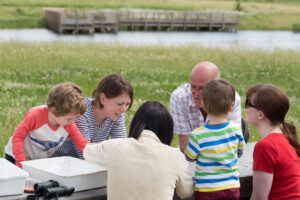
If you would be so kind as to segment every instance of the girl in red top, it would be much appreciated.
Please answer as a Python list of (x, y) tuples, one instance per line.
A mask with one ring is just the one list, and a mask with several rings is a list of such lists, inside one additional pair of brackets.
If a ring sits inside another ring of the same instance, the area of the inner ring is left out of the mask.
[(246, 121), (257, 128), (263, 139), (257, 143), (254, 149), (253, 157), (254, 161), (253, 166), (253, 190), (251, 200), (276, 199), (280, 200), (289, 199), (300, 199), (300, 143), (296, 131), (296, 127), (291, 123), (287, 123), (285, 120), (285, 116), (289, 109), (289, 99), (285, 92), (279, 88), (275, 86), (267, 84), (263, 84), (254, 86), (247, 91), (245, 104), (247, 117), (246, 116)]

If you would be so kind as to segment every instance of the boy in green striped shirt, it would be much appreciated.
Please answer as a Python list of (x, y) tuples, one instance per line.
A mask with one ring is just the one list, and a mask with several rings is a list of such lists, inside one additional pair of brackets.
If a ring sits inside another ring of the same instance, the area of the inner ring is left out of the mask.
[(216, 79), (207, 83), (203, 89), (202, 94), (203, 105), (210, 119), (208, 123), (201, 127), (194, 130), (190, 136), (188, 145), (185, 151), (186, 158), (190, 161), (196, 161), (195, 180), (195, 199), (204, 200), (219, 199), (238, 200), (240, 195), (240, 185), (239, 180), (238, 161), (237, 150), (242, 151), (245, 145), (245, 142), (242, 133), (240, 124), (228, 120), (234, 104), (235, 94), (235, 89), (229, 81), (222, 79)]

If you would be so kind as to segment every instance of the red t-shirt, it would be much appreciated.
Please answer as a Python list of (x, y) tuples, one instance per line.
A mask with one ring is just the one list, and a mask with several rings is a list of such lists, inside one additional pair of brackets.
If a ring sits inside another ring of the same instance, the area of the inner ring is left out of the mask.
[(254, 163), (253, 164), (253, 170), (257, 170), (262, 171), (273, 174), (273, 181), (269, 197), (270, 200), (279, 199), (277, 200), (288, 199), (300, 199), (300, 158), (297, 154), (295, 150), (290, 144), (287, 138), (282, 134), (272, 133), (262, 140), (255, 145), (253, 156)]

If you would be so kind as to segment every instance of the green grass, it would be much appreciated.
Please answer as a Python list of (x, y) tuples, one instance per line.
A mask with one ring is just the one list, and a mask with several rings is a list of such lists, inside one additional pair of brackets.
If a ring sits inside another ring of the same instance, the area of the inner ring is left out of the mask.
[[(129, 8), (148, 9), (181, 10), (221, 10), (230, 11), (235, 10), (237, 0), (170, 0), (166, 1), (158, 0), (151, 0), (147, 1), (141, 0), (112, 0), (108, 1), (102, 0), (70, 0), (66, 1), (56, 0), (0, 0), (0, 28), (42, 28), (46, 27), (45, 16), (43, 10), (44, 7), (63, 7), (69, 10), (77, 9), (78, 10), (112, 9)], [(293, 24), (300, 22), (300, 0), (241, 0), (242, 12), (240, 12), (239, 23), (239, 30), (292, 30)]]
[[(299, 86), (300, 62), (299, 58), (300, 52), (276, 51), (272, 52), (252, 51), (241, 51), (235, 48), (229, 51), (217, 49), (206, 49), (194, 46), (182, 47), (133, 47), (129, 48), (118, 46), (106, 46), (95, 44), (55, 43), (15, 43), (9, 42), (0, 44), (0, 157), (4, 156), (4, 147), (14, 130), (18, 126), (26, 112), (32, 107), (45, 104), (49, 89), (58, 82), (71, 81), (81, 86), (86, 96), (90, 96), (100, 79), (109, 73), (120, 73), (130, 81), (134, 89), (134, 103), (132, 107), (126, 114), (126, 124), (128, 128), (133, 115), (139, 106), (146, 100), (156, 100), (162, 102), (168, 109), (170, 94), (177, 86), (189, 80), (189, 74), (194, 65), (200, 61), (208, 60), (217, 64), (222, 72), (221, 76), (233, 82), (244, 103), (246, 90), (254, 84), (263, 83), (272, 83), (278, 85), (289, 94), (291, 102), (291, 108), (288, 115), (288, 121), (293, 121), (299, 128), (300, 110), (300, 95)], [(251, 141), (256, 141), (260, 139), (259, 135), (251, 126)], [(172, 145), (178, 146), (178, 137), (175, 135)]]
[(262, 13), (260, 14), (252, 15), (248, 15), (243, 18), (244, 19), (239, 21), (239, 30), (246, 30), (244, 29), (253, 30), (293, 30), (293, 25), (298, 22), (300, 21), (299, 14), (299, 16), (293, 14), (285, 13), (275, 13), (271, 15)]

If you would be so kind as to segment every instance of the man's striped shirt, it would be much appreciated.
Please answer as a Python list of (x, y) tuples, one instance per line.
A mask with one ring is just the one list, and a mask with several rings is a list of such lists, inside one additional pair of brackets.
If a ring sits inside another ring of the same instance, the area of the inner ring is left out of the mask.
[(245, 142), (242, 133), (240, 124), (228, 120), (226, 123), (219, 125), (212, 125), (206, 124), (203, 126), (194, 130), (190, 136), (188, 145), (185, 151), (185, 154), (188, 160), (196, 160), (195, 181), (195, 191), (204, 192), (209, 192), (240, 187), (238, 165), (237, 152), (238, 148), (241, 152), (245, 145)]

